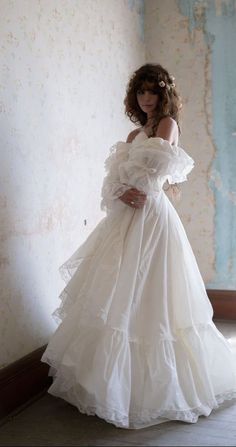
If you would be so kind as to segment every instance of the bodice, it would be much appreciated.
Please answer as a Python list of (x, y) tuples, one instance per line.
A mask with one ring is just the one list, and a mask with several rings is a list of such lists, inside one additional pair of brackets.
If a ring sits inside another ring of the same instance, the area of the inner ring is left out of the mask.
[(103, 183), (102, 192), (103, 201), (102, 202), (102, 209), (112, 205), (112, 200), (114, 200), (124, 193), (127, 189), (134, 187), (148, 194), (155, 194), (161, 190), (167, 179), (170, 184), (185, 182), (187, 180), (187, 176), (194, 167), (194, 161), (187, 153), (184, 149), (177, 145), (171, 144), (166, 140), (159, 137), (148, 137), (144, 130), (141, 130), (131, 143), (117, 142), (110, 150), (110, 154), (105, 161), (106, 176)]

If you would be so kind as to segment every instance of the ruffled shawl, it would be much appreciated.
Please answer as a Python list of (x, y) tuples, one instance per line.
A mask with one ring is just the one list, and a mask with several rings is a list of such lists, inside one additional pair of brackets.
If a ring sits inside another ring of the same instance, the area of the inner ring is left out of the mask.
[(187, 180), (187, 176), (194, 167), (194, 160), (186, 153), (184, 149), (176, 145), (171, 145), (168, 141), (158, 137), (148, 138), (144, 132), (140, 132), (132, 143), (117, 142), (110, 150), (110, 154), (105, 161), (105, 165), (106, 175), (103, 182), (101, 196), (102, 194), (101, 209), (107, 211), (113, 207), (114, 203), (127, 189), (134, 187), (148, 194), (155, 194), (161, 190), (166, 180), (171, 184), (183, 182)]

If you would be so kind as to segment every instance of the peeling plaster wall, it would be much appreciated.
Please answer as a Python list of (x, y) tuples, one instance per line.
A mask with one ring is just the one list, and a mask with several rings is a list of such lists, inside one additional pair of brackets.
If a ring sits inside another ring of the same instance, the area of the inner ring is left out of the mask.
[(86, 238), (103, 216), (100, 210), (100, 191), (104, 174), (103, 163), (109, 148), (117, 139), (125, 139), (132, 127), (124, 115), (123, 100), (127, 80), (132, 71), (144, 62), (160, 62), (175, 76), (184, 107), (181, 120), (182, 134), (179, 142), (195, 160), (195, 167), (186, 183), (182, 184), (182, 201), (174, 203), (185, 227), (207, 288), (236, 288), (236, 251), (235, 226), (236, 184), (235, 118), (236, 91), (235, 87), (236, 53), (233, 46), (235, 41), (235, 0), (196, 1), (192, 0), (51, 0), (1, 0), (0, 33), (1, 62), (0, 71), (1, 178), (0, 193), (0, 333), (1, 343), (0, 368), (43, 345), (56, 327), (50, 315), (58, 304), (58, 295), (64, 285), (58, 273), (58, 268)]
[(214, 156), (209, 173), (208, 186), (213, 192), (215, 208), (214, 213), (214, 226), (215, 274), (206, 286), (210, 288), (236, 289), (236, 283), (236, 176), (236, 124), (235, 120), (236, 110), (236, 91), (235, 87), (236, 73), (236, 54), (235, 50), (236, 28), (236, 0), (218, 0), (207, 2), (179, 0), (178, 3), (182, 14), (188, 18), (189, 31), (192, 38), (198, 29), (204, 36), (205, 46), (210, 55), (211, 82), (210, 86), (212, 94), (211, 110), (212, 120), (212, 139), (215, 150)]
[(236, 90), (234, 86), (236, 75), (236, 55), (234, 44), (236, 37), (236, 0), (214, 0), (210, 1), (178, 0), (148, 0), (145, 4), (147, 60), (162, 63), (175, 77), (183, 103), (181, 144), (195, 160), (195, 167), (186, 183), (182, 185), (183, 199), (176, 207), (182, 219), (202, 273), (207, 288), (236, 289), (236, 241), (235, 236), (236, 214), (236, 179), (235, 175), (236, 161), (235, 117), (236, 107)]
[(114, 0), (1, 0), (0, 32), (1, 52), (0, 81), (0, 114), (1, 122), (0, 143), (1, 147), (0, 232), (0, 285), (1, 289), (0, 336), (1, 342), (0, 367), (5, 366), (46, 343), (49, 336), (56, 328), (50, 315), (59, 303), (58, 295), (64, 285), (58, 273), (58, 268), (84, 240), (104, 215), (100, 210), (100, 193), (104, 171), (104, 160), (111, 145), (118, 139), (124, 139), (133, 127), (124, 116), (123, 101), (127, 80), (134, 69), (144, 62), (143, 1)]

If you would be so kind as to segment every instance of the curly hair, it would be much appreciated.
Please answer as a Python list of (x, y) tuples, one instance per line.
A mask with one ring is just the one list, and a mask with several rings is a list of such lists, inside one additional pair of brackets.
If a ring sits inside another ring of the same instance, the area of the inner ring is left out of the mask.
[[(174, 78), (170, 75), (168, 71), (159, 64), (149, 64), (149, 63), (142, 66), (134, 72), (129, 81), (127, 86), (125, 100), (124, 98), (125, 113), (133, 123), (143, 126), (147, 123), (147, 114), (140, 109), (137, 99), (137, 92), (148, 85), (151, 90), (158, 95), (158, 101), (156, 109), (153, 114), (153, 121), (151, 137), (155, 136), (158, 125), (161, 119), (168, 116), (172, 117), (176, 122), (181, 135), (181, 131), (179, 123), (179, 119), (180, 111), (182, 107), (181, 98), (177, 91), (174, 83), (173, 82)], [(180, 195), (180, 190), (176, 183), (169, 186), (173, 194), (173, 198), (179, 199)]]

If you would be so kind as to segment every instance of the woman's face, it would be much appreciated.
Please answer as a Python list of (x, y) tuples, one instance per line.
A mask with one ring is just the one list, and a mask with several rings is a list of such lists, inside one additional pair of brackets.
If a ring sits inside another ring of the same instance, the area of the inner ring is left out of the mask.
[(157, 93), (153, 90), (153, 86), (152, 84), (144, 83), (140, 89), (138, 89), (136, 95), (138, 104), (142, 111), (146, 113), (149, 116), (151, 116), (153, 111), (156, 109), (158, 103), (159, 97)]

